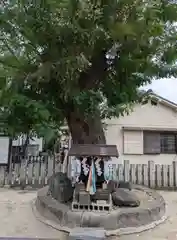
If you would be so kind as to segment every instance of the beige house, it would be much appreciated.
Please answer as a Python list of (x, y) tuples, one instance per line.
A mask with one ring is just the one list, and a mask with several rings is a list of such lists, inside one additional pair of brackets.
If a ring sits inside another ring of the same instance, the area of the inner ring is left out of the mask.
[(174, 161), (177, 161), (177, 105), (153, 93), (152, 92), (153, 99), (144, 105), (137, 105), (134, 107), (134, 111), (127, 116), (121, 117), (118, 119), (114, 118), (106, 121), (107, 125), (106, 135), (107, 139), (107, 144), (116, 144), (118, 148), (120, 156), (118, 160), (115, 159), (116, 162), (121, 163), (125, 160), (130, 160), (131, 163), (137, 163), (144, 164), (151, 160), (158, 164), (170, 164)]

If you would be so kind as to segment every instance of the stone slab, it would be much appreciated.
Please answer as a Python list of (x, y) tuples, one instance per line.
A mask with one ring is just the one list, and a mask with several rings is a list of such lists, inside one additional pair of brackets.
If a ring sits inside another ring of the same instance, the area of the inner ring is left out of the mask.
[(95, 228), (76, 228), (72, 230), (71, 231), (68, 238), (70, 240), (102, 240), (106, 239), (105, 231), (106, 230), (102, 229), (95, 230)]

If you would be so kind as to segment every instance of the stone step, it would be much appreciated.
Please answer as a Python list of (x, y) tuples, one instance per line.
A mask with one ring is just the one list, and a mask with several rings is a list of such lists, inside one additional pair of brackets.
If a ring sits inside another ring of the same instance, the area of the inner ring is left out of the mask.
[(104, 229), (88, 228), (76, 228), (72, 230), (69, 235), (69, 240), (105, 240), (106, 238), (105, 234), (105, 230)]

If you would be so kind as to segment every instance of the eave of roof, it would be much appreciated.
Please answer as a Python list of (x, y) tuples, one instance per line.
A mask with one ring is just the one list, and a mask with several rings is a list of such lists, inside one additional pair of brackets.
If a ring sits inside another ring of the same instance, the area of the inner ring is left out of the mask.
[(175, 110), (177, 110), (177, 104), (161, 96), (157, 94), (152, 91), (149, 91), (149, 93), (152, 98), (153, 99), (162, 104)]
[(96, 144), (73, 144), (70, 149), (68, 153), (68, 156), (92, 156), (109, 157), (117, 157), (119, 156), (118, 152), (117, 147), (116, 145)]

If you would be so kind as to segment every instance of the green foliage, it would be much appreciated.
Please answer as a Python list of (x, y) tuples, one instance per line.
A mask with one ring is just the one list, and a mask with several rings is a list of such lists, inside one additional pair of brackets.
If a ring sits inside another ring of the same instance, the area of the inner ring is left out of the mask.
[[(152, 78), (158, 78), (177, 75), (176, 67), (177, 51), (177, 28), (175, 24), (177, 17), (177, 4), (164, 0), (114, 0), (110, 1), (104, 0), (42, 0), (34, 1), (15, 0), (0, 4), (0, 24), (1, 28), (0, 49), (0, 92), (1, 120), (7, 131), (13, 134), (33, 131), (44, 136), (44, 129), (58, 129), (71, 110), (78, 109), (83, 114), (92, 114), (100, 108), (102, 117), (118, 116), (128, 111), (135, 102), (141, 100), (138, 88), (146, 83), (150, 83)], [(111, 59), (106, 59), (106, 53)]]

